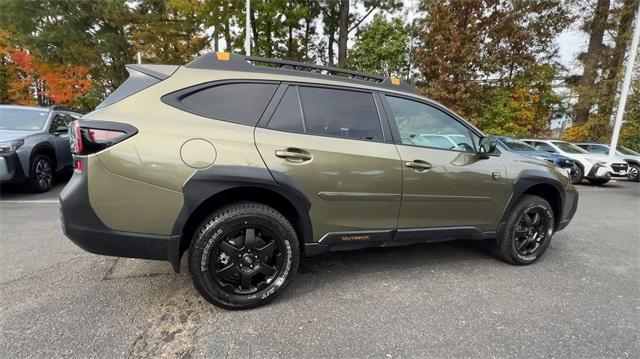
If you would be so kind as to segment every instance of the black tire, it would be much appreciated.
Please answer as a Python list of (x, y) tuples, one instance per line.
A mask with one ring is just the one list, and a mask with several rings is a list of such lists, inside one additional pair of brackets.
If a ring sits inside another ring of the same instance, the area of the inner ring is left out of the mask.
[(584, 174), (582, 169), (579, 165), (575, 164), (574, 164), (572, 168), (570, 170), (570, 175), (571, 183), (573, 184), (577, 184), (581, 182)]
[(640, 182), (640, 165), (634, 164), (629, 164), (628, 172), (628, 180), (634, 182)]
[(53, 180), (55, 172), (53, 163), (49, 157), (42, 154), (38, 154), (31, 160), (28, 184), (29, 190), (34, 193), (40, 193), (49, 191), (53, 184)]
[(532, 264), (542, 256), (548, 247), (552, 238), (555, 220), (552, 208), (547, 201), (540, 197), (532, 195), (524, 195), (513, 209), (507, 219), (505, 224), (498, 234), (496, 241), (496, 254), (498, 258), (508, 263), (516, 265), (525, 265)]
[(276, 210), (263, 204), (244, 202), (223, 207), (204, 220), (194, 235), (190, 248), (189, 259), (189, 270), (196, 289), (209, 302), (217, 306), (228, 309), (248, 309), (267, 304), (283, 291), (287, 284), (291, 282), (296, 275), (300, 259), (299, 244), (296, 233), (287, 219)]
[(610, 180), (610, 178), (599, 178), (595, 179), (590, 179), (588, 180), (592, 185), (601, 186), (609, 182)]

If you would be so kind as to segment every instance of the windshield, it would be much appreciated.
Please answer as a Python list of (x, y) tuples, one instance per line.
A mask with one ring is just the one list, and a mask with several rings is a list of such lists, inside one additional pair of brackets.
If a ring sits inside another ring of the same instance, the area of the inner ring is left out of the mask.
[(536, 151), (536, 149), (528, 144), (516, 139), (508, 138), (503, 138), (505, 137), (501, 138), (500, 138), (504, 145), (509, 149), (515, 151)]
[(588, 154), (589, 152), (573, 144), (567, 142), (557, 141), (553, 141), (552, 143), (563, 151), (568, 153), (581, 154)]
[(44, 126), (47, 119), (48, 111), (44, 111), (29, 109), (5, 108), (0, 108), (0, 130), (36, 131), (41, 130)]
[(625, 155), (640, 156), (640, 153), (636, 152), (632, 150), (622, 146), (618, 146), (617, 149), (619, 152)]

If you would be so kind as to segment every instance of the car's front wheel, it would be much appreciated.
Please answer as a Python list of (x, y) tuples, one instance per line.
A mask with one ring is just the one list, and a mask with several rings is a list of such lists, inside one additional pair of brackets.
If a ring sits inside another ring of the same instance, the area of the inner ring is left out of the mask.
[(39, 193), (49, 191), (53, 185), (54, 169), (52, 161), (48, 156), (42, 154), (38, 154), (31, 160), (28, 184), (30, 192)]
[(264, 305), (275, 298), (295, 276), (299, 263), (299, 246), (296, 233), (287, 219), (275, 209), (262, 204), (245, 202), (227, 206), (215, 212), (208, 218), (204, 220), (195, 234), (191, 244), (189, 256), (189, 268), (194, 285), (200, 294), (212, 304), (228, 309), (246, 309)]
[(540, 197), (532, 195), (525, 195), (514, 207), (505, 224), (498, 234), (496, 245), (496, 254), (502, 260), (515, 265), (523, 265), (530, 264), (539, 259), (549, 246), (552, 236), (554, 228), (554, 214), (552, 208), (546, 200)]
[(634, 182), (640, 182), (640, 165), (634, 164), (629, 164), (628, 175), (628, 180)]
[(577, 184), (581, 182), (583, 178), (583, 171), (581, 167), (576, 164), (574, 164), (570, 170), (569, 175), (570, 173), (570, 179), (572, 184)]

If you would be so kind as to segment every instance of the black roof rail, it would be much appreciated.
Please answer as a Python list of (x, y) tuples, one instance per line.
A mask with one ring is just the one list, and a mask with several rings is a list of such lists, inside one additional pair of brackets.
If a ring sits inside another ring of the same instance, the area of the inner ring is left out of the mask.
[(369, 85), (387, 89), (418, 94), (417, 90), (405, 82), (397, 78), (392, 78), (345, 69), (295, 61), (274, 59), (269, 58), (248, 56), (224, 52), (211, 52), (200, 56), (184, 66), (190, 68), (218, 70), (290, 74), (285, 71), (297, 71), (296, 76), (316, 77), (333, 76), (335, 80), (356, 83), (360, 83), (365, 82)]

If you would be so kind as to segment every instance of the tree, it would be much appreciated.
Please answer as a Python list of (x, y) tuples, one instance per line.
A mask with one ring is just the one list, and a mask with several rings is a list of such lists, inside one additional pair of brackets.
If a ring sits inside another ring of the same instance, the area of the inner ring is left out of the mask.
[(574, 121), (578, 124), (584, 124), (587, 118), (593, 104), (594, 92), (593, 88), (596, 80), (597, 73), (602, 57), (603, 40), (609, 14), (610, 0), (597, 0), (597, 4), (592, 18), (587, 26), (589, 35), (589, 45), (586, 53), (581, 56), (583, 60), (584, 66), (583, 73), (580, 79), (577, 90), (579, 94), (579, 98), (574, 108)]
[(497, 0), (424, 0), (420, 8), (427, 14), (419, 25), (421, 45), (417, 53), (417, 64), (424, 81), (422, 89), (427, 95), (458, 111), (474, 122), (478, 120), (486, 98), (490, 98), (497, 88), (513, 86), (515, 79), (532, 67), (539, 64), (550, 64), (557, 51), (553, 43), (555, 35), (567, 27), (571, 19), (562, 1), (558, 0), (505, 1)]
[(561, 98), (553, 91), (552, 82), (556, 74), (557, 69), (550, 65), (538, 65), (530, 68), (513, 80), (513, 85), (496, 90), (489, 103), (482, 111), (478, 125), (485, 131), (492, 134), (519, 137), (543, 137), (549, 134), (549, 120), (556, 113), (562, 112)]
[(380, 73), (386, 76), (394, 75), (399, 77), (406, 74), (408, 59), (408, 33), (401, 19), (386, 20), (382, 15), (376, 15), (371, 22), (359, 32), (352, 50), (349, 53), (349, 57), (347, 62), (348, 66), (357, 70), (374, 73)]
[(134, 22), (131, 33), (131, 40), (142, 53), (146, 62), (168, 64), (183, 64), (190, 61), (208, 45), (209, 38), (204, 35), (204, 29), (202, 25), (205, 13), (198, 0), (140, 0), (133, 12)]

